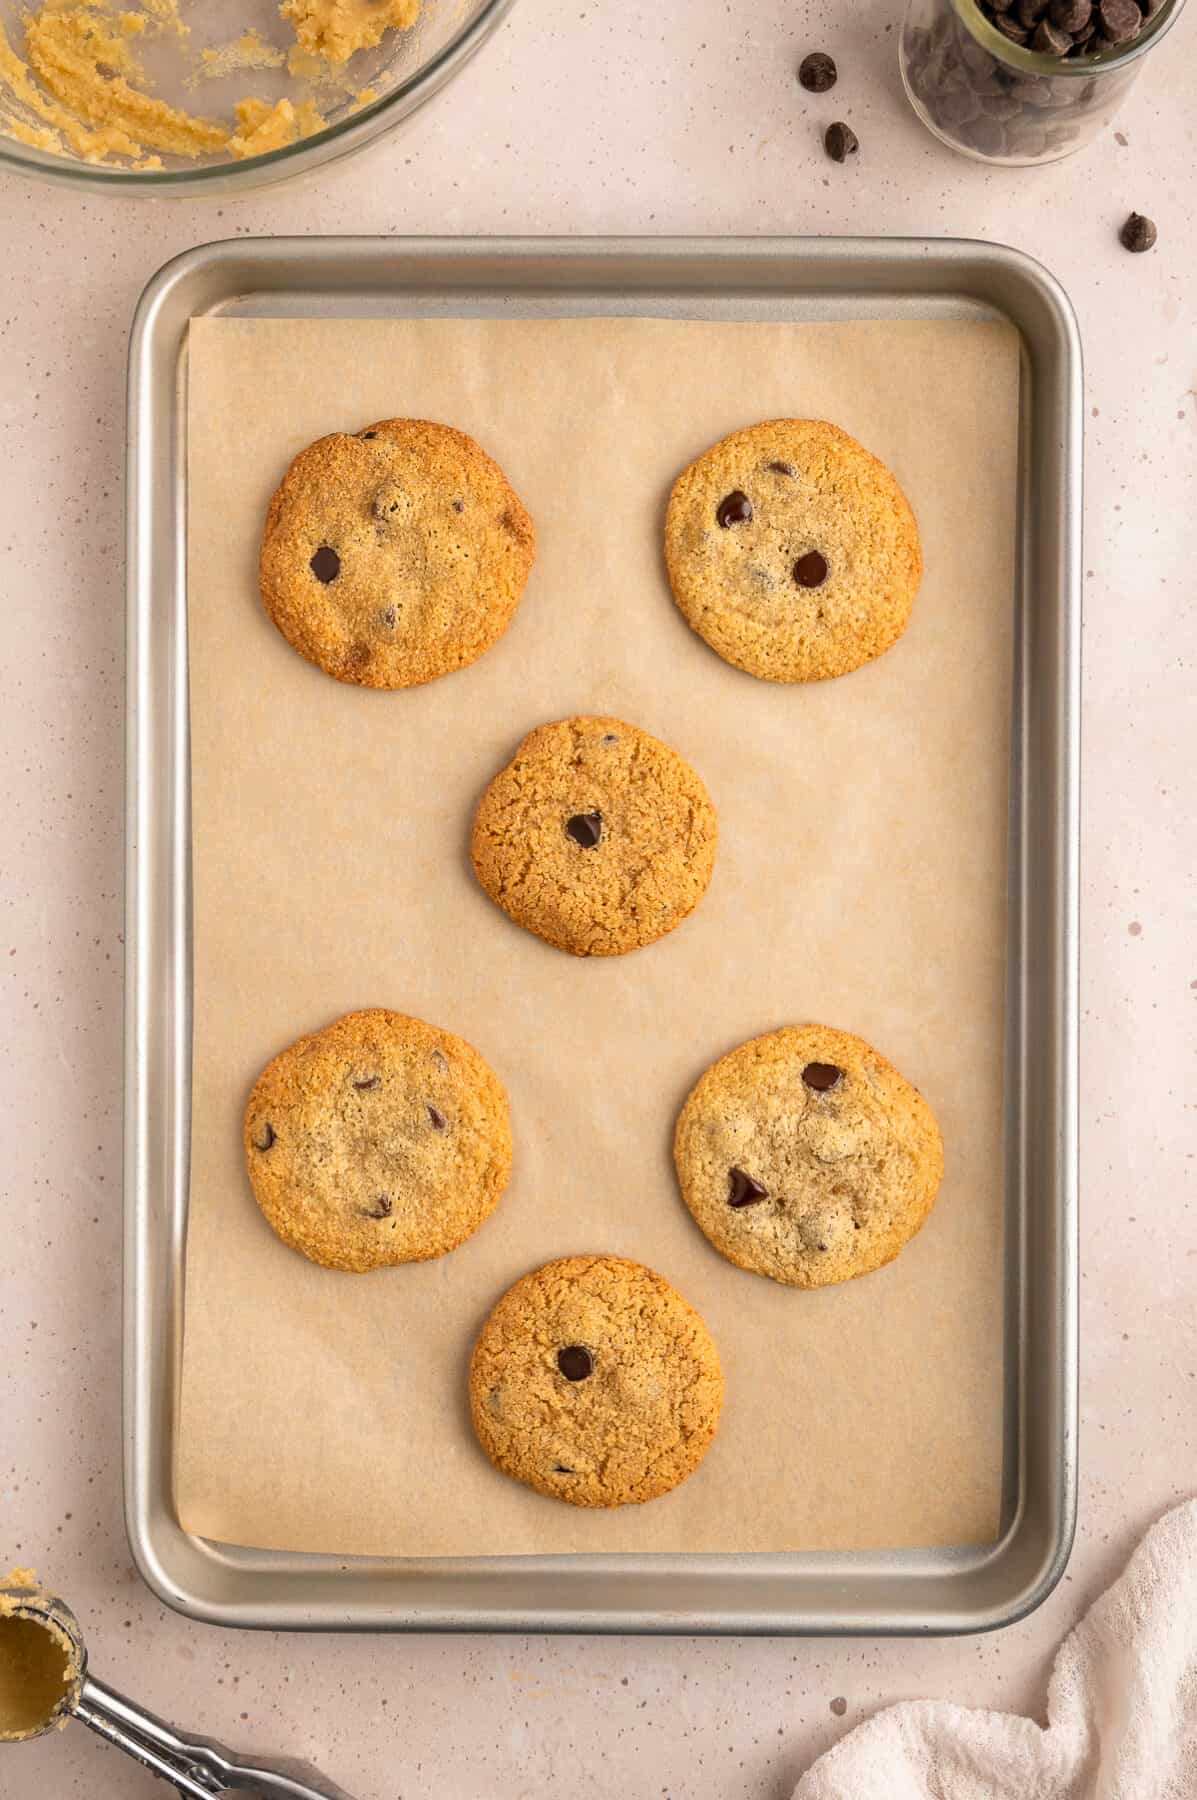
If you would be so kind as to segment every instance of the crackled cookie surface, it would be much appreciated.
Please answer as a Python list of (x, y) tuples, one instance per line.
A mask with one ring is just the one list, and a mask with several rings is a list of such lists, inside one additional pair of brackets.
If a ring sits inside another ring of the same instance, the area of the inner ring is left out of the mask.
[(698, 1466), (713, 1439), (722, 1403), (723, 1379), (716, 1347), (701, 1317), (664, 1278), (641, 1265), (617, 1257), (588, 1255), (554, 1261), (520, 1279), (499, 1301), (480, 1332), (470, 1364), (469, 1389), (474, 1426), (481, 1445), (497, 1468), (543, 1493), (579, 1506), (608, 1507), (649, 1500), (674, 1488)]
[(699, 776), (676, 751), (637, 727), (616, 718), (581, 716), (540, 726), (523, 739), (512, 761), (492, 780), (477, 809), (472, 838), (473, 864), (482, 887), (515, 921), (557, 947), (579, 955), (616, 955), (648, 944), (674, 929), (698, 904), (712, 875), (717, 841), (716, 810)]
[(533, 559), (535, 527), (497, 464), (467, 435), (443, 424), (394, 418), (374, 423), (355, 435), (332, 434), (297, 455), (269, 505), (260, 551), (260, 588), (265, 607), (284, 637), (301, 655), (341, 681), (379, 688), (400, 688), (422, 683), (472, 663), (498, 640), (515, 612)]
[(676, 603), (692, 627), (727, 661), (759, 677), (780, 682), (806, 682), (845, 674), (890, 649), (907, 624), (923, 570), (918, 531), (912, 510), (892, 473), (852, 437), (834, 425), (812, 420), (777, 418), (734, 432), (706, 451), (677, 478), (667, 507), (665, 556)]
[(682, 1109), (675, 1133), (675, 1161), (683, 1198), (701, 1229), (722, 1255), (741, 1267), (799, 1287), (820, 1287), (870, 1272), (894, 1258), (927, 1218), (943, 1174), (943, 1148), (938, 1126), (925, 1099), (883, 1056), (858, 1036), (816, 1024), (778, 1030), (745, 1043), (712, 1065), (700, 1079)]
[(322, 1266), (358, 1272), (443, 1255), (467, 1239), (492, 1212), (508, 1181), (512, 1152), (507, 1097), (503, 1086), (477, 1050), (457, 1036), (396, 1012), (377, 1009), (352, 1013), (289, 1046), (264, 1069), (253, 1089), (244, 1116), (244, 1148), (254, 1197), (280, 1239)]

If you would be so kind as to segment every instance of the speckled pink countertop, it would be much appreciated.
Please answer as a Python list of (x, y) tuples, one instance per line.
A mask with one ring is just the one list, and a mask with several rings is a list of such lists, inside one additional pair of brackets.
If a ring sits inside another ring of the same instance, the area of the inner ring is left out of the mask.
[[(81, 199), (7, 178), (0, 186), (6, 262), (0, 306), (0, 530), (4, 576), (0, 721), (4, 834), (0, 862), (0, 1184), (0, 1555), (34, 1563), (82, 1616), (97, 1670), (156, 1710), (231, 1742), (305, 1752), (362, 1800), (535, 1800), (548, 1795), (781, 1800), (812, 1756), (876, 1706), (922, 1694), (1041, 1715), (1053, 1647), (1161, 1508), (1197, 1487), (1193, 1046), (1197, 1009), (1197, 588), (1197, 216), (1194, 94), (1197, 12), (1182, 21), (1102, 143), (1045, 170), (993, 172), (939, 148), (906, 107), (895, 66), (898, 0), (733, 7), (718, 0), (525, 0), (454, 86), (391, 141), (300, 186), (233, 203), (120, 203)], [(1067, 1577), (1036, 1616), (998, 1635), (948, 1642), (280, 1638), (203, 1629), (163, 1610), (136, 1577), (123, 1536), (120, 1487), (120, 1282), (123, 665), (122, 472), (125, 334), (137, 294), (163, 260), (194, 243), (238, 233), (483, 232), (874, 233), (976, 235), (1025, 248), (1059, 275), (1078, 309), (1086, 356), (1082, 1025), (1082, 1475), (1079, 1538)], [(164, 1790), (78, 1727), (61, 1737), (0, 1752), (0, 1789), (9, 1800), (135, 1800)], [(808, 48), (830, 49), (842, 69), (834, 97), (804, 97), (793, 72)], [(855, 125), (862, 152), (843, 168), (824, 159), (814, 121), (840, 116)], [(1133, 207), (1157, 219), (1157, 249), (1137, 258), (1119, 248), (1116, 227)]]

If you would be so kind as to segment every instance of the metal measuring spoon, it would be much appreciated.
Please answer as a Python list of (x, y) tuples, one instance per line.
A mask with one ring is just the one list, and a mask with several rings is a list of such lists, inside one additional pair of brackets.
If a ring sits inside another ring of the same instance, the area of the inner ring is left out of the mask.
[[(202, 1800), (230, 1792), (257, 1794), (264, 1800), (352, 1800), (344, 1791), (309, 1765), (294, 1758), (241, 1756), (206, 1738), (182, 1738), (173, 1728), (89, 1675), (86, 1649), (78, 1621), (69, 1606), (37, 1585), (0, 1585), (0, 1694), (3, 1698), (4, 1636), (23, 1626), (41, 1629), (52, 1647), (48, 1657), (35, 1640), (25, 1635), (20, 1649), (34, 1690), (28, 1701), (34, 1715), (23, 1720), (18, 1710), (14, 1727), (7, 1729), (0, 1713), (0, 1742), (28, 1741), (75, 1718), (152, 1772), (173, 1784), (179, 1794)], [(10, 1639), (12, 1671), (19, 1673), (15, 1640)], [(64, 1659), (60, 1677), (57, 1670), (57, 1653)], [(40, 1697), (48, 1709), (38, 1717)]]

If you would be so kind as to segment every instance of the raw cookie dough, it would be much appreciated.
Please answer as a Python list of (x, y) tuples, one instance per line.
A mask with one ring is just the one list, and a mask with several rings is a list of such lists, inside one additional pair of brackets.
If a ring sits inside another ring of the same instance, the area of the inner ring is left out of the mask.
[[(176, 0), (141, 0), (136, 9), (118, 10), (114, 0), (47, 0), (23, 16), (24, 58), (0, 27), (0, 131), (34, 147), (92, 163), (126, 162), (135, 168), (162, 168), (161, 155), (187, 160), (211, 157), (246, 158), (277, 149), (324, 128), (327, 122), (311, 96), (290, 96), (271, 102), (250, 95), (236, 103), (234, 124), (196, 114), (153, 96), (131, 41), (173, 32), (183, 59), (189, 29), (179, 17)], [(417, 17), (419, 0), (286, 0), (279, 13), (296, 24), (296, 71), (308, 80), (329, 78), (357, 49), (377, 46), (387, 28), (411, 26)], [(249, 31), (230, 45), (202, 50), (194, 58), (196, 76), (223, 74), (235, 69), (280, 66), (283, 55)], [(359, 93), (355, 105), (368, 103)]]
[[(82, 1677), (77, 1652), (55, 1623), (22, 1616), (20, 1606), (43, 1593), (33, 1569), (13, 1568), (0, 1579), (0, 1742), (15, 1741), (37, 1735), (52, 1723), (60, 1724), (63, 1716), (53, 1717)], [(5, 1590), (29, 1590), (20, 1593)]]
[(641, 1265), (618, 1257), (589, 1255), (555, 1261), (523, 1277), (498, 1301), (475, 1343), (468, 1389), (475, 1431), (489, 1459), (501, 1471), (545, 1494), (581, 1507), (610, 1507), (652, 1499), (675, 1487), (697, 1468), (714, 1436), (722, 1405), (723, 1379), (717, 1349), (701, 1317), (664, 1278)]
[(891, 648), (907, 624), (923, 568), (914, 514), (892, 473), (844, 430), (818, 420), (774, 419), (734, 432), (703, 453), (677, 479), (669, 501), (665, 527), (665, 555), (676, 604), (691, 626), (724, 660), (762, 679), (803, 683), (843, 675)]
[(397, 689), (424, 683), (473, 663), (500, 638), (515, 614), (533, 560), (534, 524), (501, 470), (472, 437), (449, 426), (420, 419), (388, 419), (371, 424), (355, 434), (335, 433), (317, 441), (295, 457), (269, 504), (260, 548), (259, 577), (262, 600), (275, 625), (296, 651), (340, 681), (376, 688)]
[(743, 1044), (707, 1068), (681, 1110), (673, 1150), (682, 1194), (696, 1222), (717, 1250), (736, 1265), (790, 1285), (816, 1288), (865, 1274), (892, 1260), (926, 1220), (943, 1174), (943, 1147), (937, 1124), (925, 1099), (884, 1057), (858, 1036), (815, 1024), (777, 1030)]
[(509, 1179), (512, 1151), (507, 1092), (481, 1055), (462, 1038), (399, 1013), (379, 1009), (354, 1012), (289, 1046), (266, 1067), (253, 1088), (244, 1116), (244, 1148), (253, 1193), (268, 1223), (283, 1241), (324, 1267), (358, 1272), (442, 1256), (470, 1237), (493, 1211)]
[(678, 926), (700, 902), (712, 875), (717, 845), (717, 815), (700, 776), (676, 751), (637, 727), (615, 718), (581, 716), (541, 726), (525, 736), (512, 761), (494, 777), (478, 804), (472, 835), (472, 862), (482, 888), (517, 923), (558, 948), (580, 956), (620, 954), (650, 944)]

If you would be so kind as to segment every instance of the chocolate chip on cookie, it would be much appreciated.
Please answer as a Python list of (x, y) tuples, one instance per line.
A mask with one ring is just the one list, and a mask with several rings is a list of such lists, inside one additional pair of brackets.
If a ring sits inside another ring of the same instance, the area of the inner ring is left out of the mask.
[(470, 1236), (492, 1212), (507, 1182), (512, 1158), (506, 1092), (480, 1054), (461, 1038), (393, 1011), (354, 1012), (289, 1046), (267, 1066), (255, 1084), (245, 1112), (244, 1135), (251, 1186), (265, 1219), (283, 1241), (325, 1267), (359, 1271), (444, 1255)]
[(782, 418), (747, 427), (713, 445), (677, 477), (666, 514), (665, 555), (676, 604), (689, 623), (725, 660), (761, 678), (786, 682), (810, 681), (845, 674), (890, 649), (906, 627), (923, 569), (918, 533), (912, 512), (892, 473), (848, 434), (825, 422)]
[(494, 1467), (542, 1493), (582, 1507), (609, 1507), (652, 1499), (674, 1488), (697, 1468), (713, 1439), (722, 1405), (723, 1381), (717, 1350), (701, 1317), (659, 1274), (618, 1257), (587, 1255), (552, 1262), (517, 1281), (494, 1307), (475, 1344), (469, 1371), (469, 1396), (476, 1435)]
[(876, 1050), (852, 1034), (810, 1025), (778, 1030), (740, 1046), (708, 1068), (682, 1108), (675, 1135), (674, 1158), (683, 1198), (701, 1230), (729, 1262), (800, 1288), (827, 1285), (870, 1272), (893, 1258), (922, 1225), (936, 1197), (944, 1166), (939, 1130), (925, 1099)]
[(501, 637), (516, 609), (534, 556), (534, 527), (501, 470), (471, 437), (450, 427), (421, 420), (391, 419), (359, 433), (326, 436), (296, 456), (269, 506), (259, 557), (261, 595), (269, 615), (293, 648), (339, 680), (383, 689), (423, 683), (473, 662)]
[(636, 727), (611, 718), (578, 717), (538, 727), (523, 740), (510, 764), (493, 779), (478, 805), (472, 836), (473, 865), (482, 887), (517, 923), (559, 948), (580, 955), (616, 955), (651, 943), (680, 924), (702, 897), (713, 871), (717, 834), (716, 812), (699, 776), (675, 751)]

